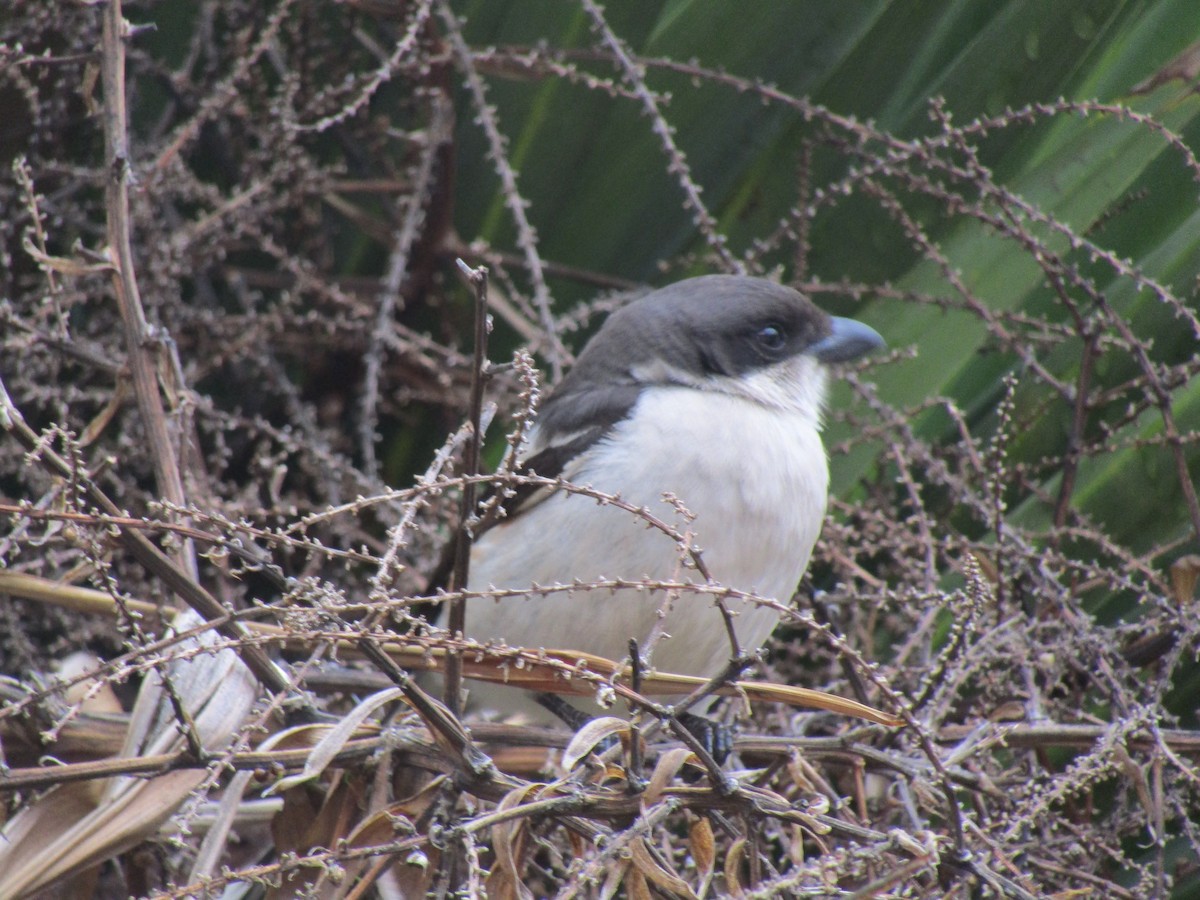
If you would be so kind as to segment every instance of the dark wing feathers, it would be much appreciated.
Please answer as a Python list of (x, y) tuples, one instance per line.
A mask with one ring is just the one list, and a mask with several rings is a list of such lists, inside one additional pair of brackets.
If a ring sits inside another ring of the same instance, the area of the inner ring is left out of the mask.
[[(520, 463), (515, 470), (517, 475), (535, 475), (546, 478), (556, 478), (563, 475), (572, 462), (609, 433), (613, 427), (611, 423), (593, 427), (565, 442), (547, 447)], [(507, 522), (533, 508), (553, 491), (542, 486), (523, 484), (511, 489), (510, 494), (495, 502), (500, 486), (489, 485), (480, 499), (479, 507), (488, 510), (474, 529), (476, 539), (494, 527), (501, 527)], [(444, 547), (438, 563), (427, 581), (425, 592), (428, 596), (448, 588), (454, 565), (458, 536), (457, 530)], [(436, 609), (433, 615), (430, 621), (437, 621)]]

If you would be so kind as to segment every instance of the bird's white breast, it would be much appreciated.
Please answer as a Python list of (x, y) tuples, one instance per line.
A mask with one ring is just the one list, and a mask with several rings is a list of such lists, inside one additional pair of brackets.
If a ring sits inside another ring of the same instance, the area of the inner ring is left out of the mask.
[[(786, 602), (805, 570), (826, 510), (829, 471), (814, 407), (774, 408), (737, 396), (681, 386), (647, 387), (632, 414), (563, 473), (573, 480), (642, 506), (680, 531), (691, 530), (710, 574), (721, 584)], [(582, 496), (559, 492), (525, 513), (486, 532), (472, 549), (471, 589), (522, 588), (613, 578), (702, 581), (695, 571), (681, 567), (679, 549), (671, 539), (627, 512)], [(659, 617), (666, 595), (646, 590), (581, 591), (523, 598), (472, 600), (467, 609), (467, 634), (477, 639), (533, 648), (578, 649), (617, 660), (625, 658), (630, 637), (644, 644)], [(704, 676), (716, 674), (730, 657), (729, 642), (719, 614), (709, 596), (684, 593), (676, 598), (661, 627), (668, 634), (653, 648), (652, 665), (659, 670)], [(774, 629), (778, 616), (771, 610), (732, 601), (736, 630), (744, 650), (758, 649)], [(487, 704), (512, 709), (511, 691), (472, 691), (477, 701), (483, 692)], [(671, 491), (696, 518), (689, 524), (662, 497)]]

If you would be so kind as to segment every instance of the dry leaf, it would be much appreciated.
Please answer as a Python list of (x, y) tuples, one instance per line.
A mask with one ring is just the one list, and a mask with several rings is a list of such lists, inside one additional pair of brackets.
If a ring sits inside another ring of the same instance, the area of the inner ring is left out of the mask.
[(52, 271), (70, 277), (77, 277), (85, 275), (107, 272), (113, 268), (112, 263), (87, 263), (76, 259), (52, 256), (43, 252), (26, 236), (23, 240), (23, 248), (38, 264), (44, 271)]
[(643, 801), (645, 805), (650, 805), (658, 801), (662, 793), (678, 772), (693, 754), (686, 746), (668, 750), (660, 755), (647, 786), (643, 794)]
[[(523, 882), (521, 870), (527, 841), (528, 819), (521, 817), (492, 826), (491, 833), (497, 868), (504, 872), (505, 878), (496, 884), (512, 891), (522, 900), (533, 900), (533, 894)], [(542, 785), (524, 785), (508, 793), (497, 806), (498, 812), (516, 808), (525, 802), (526, 798), (540, 789)]]
[(1173, 597), (1178, 605), (1183, 607), (1191, 603), (1195, 595), (1195, 590), (1200, 571), (1200, 555), (1190, 554), (1179, 558), (1172, 563), (1170, 570)]
[[(16, 814), (0, 833), (0, 897), (23, 896), (118, 854), (153, 835), (208, 776), (204, 770), (180, 770), (149, 779), (124, 776), (107, 779), (98, 801), (93, 801), (95, 787), (73, 784), (52, 789)], [(172, 683), (203, 745), (212, 752), (225, 748), (240, 728), (256, 697), (258, 686), (232, 650), (174, 660), (169, 667)], [(130, 757), (178, 751), (184, 744), (159, 678), (147, 676), (138, 697), (122, 756)], [(199, 623), (199, 616), (189, 611), (176, 616), (176, 629), (185, 630)], [(216, 639), (206, 631), (192, 641), (203, 645)]]
[[(599, 894), (600, 900), (611, 900), (617, 893), (630, 869), (630, 862), (626, 859), (617, 859), (608, 869), (606, 877)], [(644, 878), (640, 881), (644, 886)]]
[(88, 447), (100, 436), (127, 399), (130, 393), (128, 380), (124, 377), (119, 377), (116, 381), (115, 388), (108, 401), (103, 408), (85, 427), (80, 435), (79, 442), (82, 447)]
[(628, 887), (629, 895), (634, 900), (653, 900), (653, 895), (650, 890), (646, 878), (635, 866), (627, 870), (625, 881)]
[(1200, 41), (1191, 45), (1152, 75), (1135, 86), (1130, 93), (1134, 95), (1145, 94), (1162, 85), (1177, 79), (1187, 82), (1194, 82), (1200, 75)]
[[(63, 694), (64, 701), (69, 704), (80, 704), (81, 712), (98, 716), (107, 714), (118, 715), (123, 714), (123, 708), (110, 683), (96, 676), (77, 682), (66, 689)], [(99, 672), (102, 664), (98, 656), (92, 652), (80, 650), (70, 654), (57, 663), (57, 673), (62, 680), (69, 681), (90, 672)]]
[(696, 896), (686, 881), (670, 870), (656, 858), (643, 838), (637, 837), (630, 843), (631, 859), (635, 871), (640, 874), (657, 887), (675, 896), (695, 900)]
[[(402, 700), (404, 694), (397, 688), (388, 688), (366, 698), (338, 720), (336, 724), (321, 727), (325, 734), (313, 748), (301, 772), (281, 779), (266, 790), (263, 794), (282, 792), (319, 777), (344, 749), (346, 744), (358, 734), (360, 727), (379, 707)], [(304, 726), (308, 730), (314, 726)]]
[(729, 896), (739, 899), (745, 897), (745, 889), (741, 881), (741, 868), (747, 843), (745, 838), (738, 838), (732, 844), (725, 858), (724, 870), (725, 888)]
[(612, 736), (625, 734), (631, 729), (628, 721), (614, 717), (597, 717), (589, 721), (577, 731), (563, 752), (562, 766), (566, 771), (570, 771), (599, 744)]
[[(362, 807), (362, 792), (357, 782), (344, 778), (338, 780), (325, 797), (319, 810), (314, 811), (307, 789), (302, 787), (287, 792), (284, 797), (284, 807), (272, 823), (272, 831), (279, 852), (290, 851), (301, 856), (318, 848), (338, 847), (352, 832), (354, 821)], [(339, 882), (352, 882), (367, 863), (366, 859), (340, 863), (336, 881), (331, 880), (329, 871), (325, 867), (300, 866), (284, 873), (281, 883), (268, 889), (266, 900), (293, 900), (297, 898), (316, 900), (334, 897), (340, 889)]]
[[(472, 679), (524, 687), (530, 690), (593, 697), (595, 690), (592, 684), (581, 679), (564, 679), (564, 666), (573, 669), (583, 668), (613, 678), (621, 668), (613, 661), (587, 653), (559, 650), (539, 651), (539, 659), (523, 659), (520, 667), (512, 665), (511, 655), (479, 647), (463, 659), (464, 675)], [(904, 726), (904, 719), (856, 701), (815, 690), (778, 683), (738, 681), (717, 691), (721, 696), (742, 696), (750, 702), (776, 702), (799, 708), (819, 709), (862, 719), (890, 727)], [(34, 596), (41, 601), (115, 616), (116, 607), (109, 595), (92, 589), (72, 587), (63, 591), (42, 589), (55, 582), (0, 572), (0, 588), (17, 596)], [(417, 671), (442, 671), (446, 652), (417, 641), (406, 643), (396, 638), (382, 647), (401, 667)], [(648, 695), (683, 696), (706, 684), (708, 679), (656, 671), (643, 677), (642, 688)], [(284, 628), (266, 623), (247, 623), (247, 630), (254, 634), (277, 636), (290, 648), (305, 650), (310, 639), (289, 638)], [(331, 638), (339, 652), (351, 656), (360, 652), (353, 642)], [(139, 612), (154, 613), (158, 607), (147, 603), (131, 606)]]
[(699, 816), (689, 825), (689, 848), (698, 870), (705, 882), (711, 878), (715, 865), (715, 841), (711, 824), (706, 816)]

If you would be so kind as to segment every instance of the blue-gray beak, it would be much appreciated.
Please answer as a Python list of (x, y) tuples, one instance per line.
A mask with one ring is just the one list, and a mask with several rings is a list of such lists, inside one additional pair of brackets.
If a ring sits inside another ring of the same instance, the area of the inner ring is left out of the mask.
[(883, 338), (871, 327), (852, 319), (840, 317), (831, 317), (831, 334), (810, 347), (808, 352), (824, 363), (833, 363), (853, 360), (877, 348), (885, 346)]

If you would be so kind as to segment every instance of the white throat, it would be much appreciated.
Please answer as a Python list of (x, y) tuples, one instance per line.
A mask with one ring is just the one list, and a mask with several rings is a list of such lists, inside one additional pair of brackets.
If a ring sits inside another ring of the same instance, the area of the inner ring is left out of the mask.
[(678, 385), (743, 398), (771, 409), (799, 414), (819, 429), (821, 425), (828, 379), (827, 367), (808, 354), (799, 354), (779, 363), (739, 376), (714, 375), (697, 376), (660, 359), (634, 368), (631, 373), (636, 379), (649, 385)]

